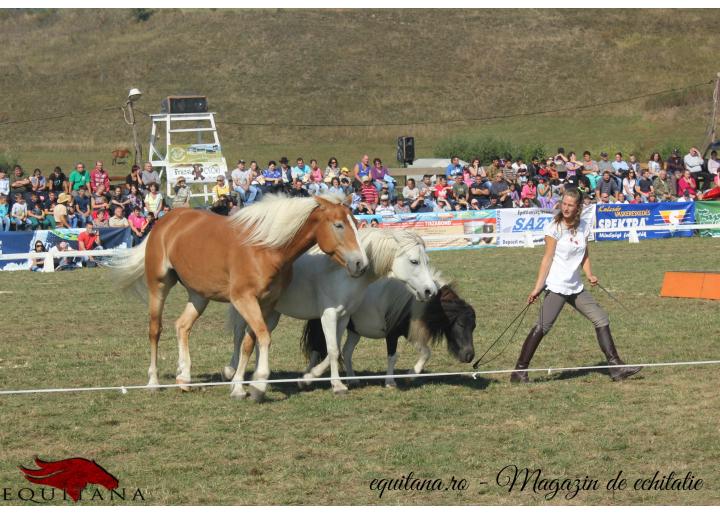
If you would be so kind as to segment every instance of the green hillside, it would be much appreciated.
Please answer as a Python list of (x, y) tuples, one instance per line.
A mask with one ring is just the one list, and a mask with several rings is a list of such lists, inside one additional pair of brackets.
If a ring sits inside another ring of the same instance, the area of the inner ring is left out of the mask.
[[(469, 119), (593, 104), (712, 80), (720, 69), (717, 11), (691, 10), (217, 10), (0, 10), (0, 87), (5, 97), (0, 113), (0, 149), (20, 158), (28, 166), (70, 165), (74, 159), (108, 158), (112, 148), (131, 145), (132, 137), (119, 108), (131, 86), (145, 92), (137, 107), (145, 112), (158, 112), (161, 98), (171, 94), (194, 93), (208, 95), (211, 109), (218, 113), (222, 140), (229, 161), (241, 157), (263, 160), (285, 154), (326, 159), (334, 152), (344, 164), (366, 150), (394, 164), (394, 139), (402, 134), (416, 135), (418, 156), (430, 156), (439, 140), (456, 135), (491, 135), (517, 142), (597, 151), (601, 149), (646, 152), (672, 141), (701, 144), (711, 108), (711, 84), (682, 92), (557, 114), (486, 121), (387, 126), (380, 125)], [(73, 117), (19, 124), (5, 122), (92, 111), (115, 106), (119, 109)], [(140, 135), (145, 148), (150, 128), (147, 120), (141, 115)], [(328, 127), (341, 124), (381, 126)], [(311, 123), (320, 127), (286, 126)]]

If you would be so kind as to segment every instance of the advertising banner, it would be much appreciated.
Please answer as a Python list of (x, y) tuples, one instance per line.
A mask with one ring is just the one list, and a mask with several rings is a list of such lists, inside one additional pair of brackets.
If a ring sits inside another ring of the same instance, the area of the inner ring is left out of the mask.
[(218, 175), (225, 175), (227, 171), (227, 165), (219, 144), (196, 144), (190, 145), (172, 144), (168, 146), (167, 163), (167, 178), (170, 184), (174, 184), (178, 177), (183, 176), (188, 184), (195, 183), (211, 183), (216, 181)]
[[(695, 204), (691, 202), (664, 202), (662, 203), (623, 204), (602, 204), (596, 206), (596, 239), (600, 241), (609, 240), (621, 240), (628, 239), (630, 229), (634, 228), (637, 232), (640, 239), (655, 238), (692, 237), (692, 230), (656, 231), (648, 231), (642, 230), (649, 226), (676, 225), (693, 223), (695, 218)], [(602, 232), (606, 228), (613, 228), (628, 229), (628, 231)]]
[(427, 248), (433, 250), (466, 249), (496, 246), (496, 210), (479, 210), (474, 211), (419, 213), (410, 213), (390, 216), (368, 215), (356, 216), (360, 223), (361, 228), (376, 223), (383, 228), (397, 228), (413, 230), (426, 239)]
[[(86, 229), (58, 229), (54, 230), (25, 231), (15, 232), (0, 232), (0, 253), (9, 254), (33, 252), (35, 243), (41, 241), (47, 251), (51, 251), (62, 242), (66, 242), (69, 250), (78, 250), (77, 236)], [(104, 249), (127, 248), (132, 247), (132, 231), (128, 228), (99, 228), (101, 245)], [(5, 271), (26, 270), (30, 269), (30, 259), (21, 260), (0, 260), (0, 270)], [(80, 260), (75, 258), (74, 262), (79, 266)]]
[[(697, 224), (720, 224), (720, 201), (699, 201), (695, 203), (695, 216)], [(720, 229), (706, 229), (704, 230), (700, 230), (700, 235), (704, 237), (720, 237)]]
[(515, 208), (511, 209), (497, 209), (497, 220), (498, 246), (511, 247), (524, 246), (527, 241), (527, 233), (531, 236), (534, 244), (544, 244), (544, 232), (545, 226), (551, 222), (554, 214), (552, 210), (548, 209), (532, 208)]

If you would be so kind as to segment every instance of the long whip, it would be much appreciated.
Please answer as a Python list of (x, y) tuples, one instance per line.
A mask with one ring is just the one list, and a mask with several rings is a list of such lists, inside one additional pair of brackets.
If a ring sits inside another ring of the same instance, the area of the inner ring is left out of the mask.
[(532, 303), (528, 303), (515, 317), (510, 323), (479, 358), (473, 363), (473, 369), (477, 369), (478, 366), (487, 353), (499, 342), (502, 337), (515, 323), (521, 317), (520, 321), (513, 332), (508, 342), (499, 354), (495, 356), (491, 359), (485, 362), (486, 363), (490, 362), (498, 358), (505, 350), (516, 334), (518, 329), (521, 325), (526, 313)]

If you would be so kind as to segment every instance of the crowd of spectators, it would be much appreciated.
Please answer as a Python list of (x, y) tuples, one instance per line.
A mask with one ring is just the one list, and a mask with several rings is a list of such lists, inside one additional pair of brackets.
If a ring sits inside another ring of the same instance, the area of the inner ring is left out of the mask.
[[(575, 152), (561, 148), (551, 157), (534, 156), (527, 164), (523, 158), (498, 157), (485, 164), (476, 158), (464, 166), (455, 155), (443, 173), (425, 175), (418, 183), (410, 177), (401, 189), (380, 159), (364, 155), (350, 167), (340, 166), (337, 158), (331, 157), (323, 171), (315, 158), (307, 163), (299, 156), (292, 166), (286, 157), (269, 161), (263, 170), (256, 161), (239, 160), (236, 167), (225, 176), (219, 175), (212, 189), (214, 211), (227, 214), (261, 199), (265, 194), (282, 192), (290, 196), (304, 197), (334, 191), (349, 196), (353, 213), (384, 215), (413, 212), (436, 212), (494, 208), (534, 207), (552, 208), (566, 188), (580, 188), (589, 203), (637, 203), (702, 199), (704, 191), (720, 186), (720, 162), (715, 151), (705, 161), (694, 146), (685, 156), (676, 148), (666, 159), (654, 151), (644, 166), (632, 153), (627, 159), (618, 151), (610, 161), (607, 152), (601, 152), (598, 161), (586, 150), (579, 159)], [(46, 228), (83, 228), (91, 221), (93, 227), (130, 227), (135, 244), (143, 240), (157, 219), (173, 208), (190, 206), (190, 189), (182, 176), (173, 185), (173, 197), (165, 198), (161, 192), (159, 174), (148, 161), (142, 168), (134, 165), (122, 184), (112, 185), (101, 160), (90, 171), (79, 161), (68, 176), (57, 166), (46, 178), (39, 168), (28, 174), (18, 164), (8, 178), (6, 170), (0, 169), (0, 230), (32, 230)]]

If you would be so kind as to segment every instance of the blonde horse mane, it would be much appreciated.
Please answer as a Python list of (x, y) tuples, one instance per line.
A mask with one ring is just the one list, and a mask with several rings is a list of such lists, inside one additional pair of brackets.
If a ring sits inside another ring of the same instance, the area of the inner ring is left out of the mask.
[[(243, 242), (250, 245), (255, 244), (267, 246), (271, 248), (281, 248), (290, 242), (305, 223), (312, 212), (319, 204), (314, 197), (306, 198), (292, 198), (281, 195), (270, 194), (263, 197), (262, 201), (253, 204), (240, 210), (229, 218), (232, 226), (245, 228), (247, 232), (243, 237)], [(334, 204), (341, 204), (344, 199), (342, 195), (331, 194), (320, 196), (325, 200)]]

